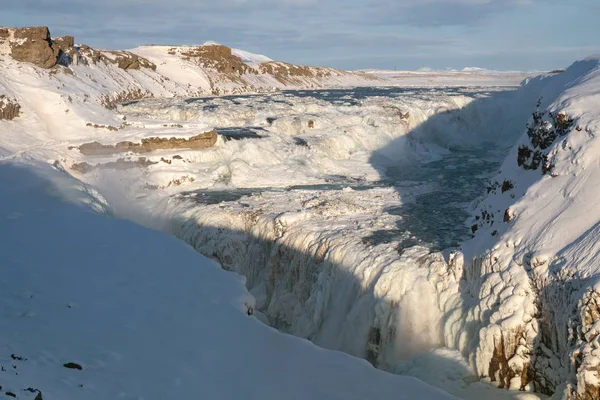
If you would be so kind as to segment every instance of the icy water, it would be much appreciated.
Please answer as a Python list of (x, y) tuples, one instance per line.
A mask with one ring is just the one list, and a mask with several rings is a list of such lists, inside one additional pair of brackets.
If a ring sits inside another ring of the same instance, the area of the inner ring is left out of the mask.
[[(384, 178), (379, 181), (364, 182), (348, 176), (324, 176), (325, 184), (315, 185), (297, 185), (286, 187), (235, 188), (220, 190), (199, 190), (191, 194), (198, 204), (209, 205), (238, 201), (243, 198), (268, 192), (340, 191), (346, 188), (363, 191), (379, 187), (402, 188), (426, 185), (432, 189), (420, 195), (413, 201), (398, 207), (389, 207), (386, 211), (401, 218), (395, 229), (378, 230), (363, 238), (364, 242), (374, 245), (396, 241), (400, 242), (399, 251), (415, 245), (425, 246), (435, 251), (458, 246), (460, 242), (470, 237), (470, 228), (465, 224), (471, 203), (483, 194), (490, 176), (499, 166), (503, 153), (481, 148), (466, 150), (450, 150), (438, 160), (425, 163), (409, 163), (399, 160), (397, 164), (386, 169)], [(285, 103), (292, 107), (295, 103), (308, 101), (325, 102), (335, 106), (360, 106), (364, 100), (407, 97), (429, 99), (442, 91), (447, 95), (464, 95), (477, 96), (480, 92), (467, 88), (354, 88), (352, 89), (285, 91), (277, 98), (268, 95), (226, 96), (217, 99), (238, 105), (249, 101), (256, 104)], [(224, 136), (225, 140), (260, 139), (269, 136), (268, 128), (252, 126), (217, 128), (218, 133)], [(186, 104), (200, 103), (204, 109), (217, 110), (218, 106), (211, 104), (212, 98), (185, 99)], [(268, 122), (273, 123), (274, 118)]]
[(434, 189), (430, 192), (418, 196), (414, 202), (388, 209), (389, 214), (402, 216), (397, 232), (389, 231), (376, 232), (372, 239), (375, 244), (392, 239), (395, 234), (403, 236), (403, 247), (418, 244), (427, 245), (433, 252), (459, 246), (460, 242), (470, 237), (470, 230), (465, 223), (469, 215), (470, 205), (483, 194), (490, 176), (500, 166), (499, 157), (484, 150), (460, 151), (455, 150), (440, 160), (420, 165), (408, 164), (388, 168), (388, 178), (394, 186), (401, 186), (417, 182), (430, 184)]
[(357, 182), (345, 177), (330, 177), (332, 183), (317, 185), (298, 185), (281, 188), (238, 188), (226, 190), (201, 190), (191, 193), (198, 204), (209, 205), (231, 202), (236, 202), (245, 197), (271, 192), (330, 191), (339, 191), (349, 188), (356, 191), (364, 191), (379, 187), (402, 188), (427, 185), (433, 190), (417, 196), (415, 201), (396, 207), (386, 208), (389, 214), (402, 217), (396, 229), (379, 230), (364, 238), (365, 242), (375, 245), (395, 241), (401, 241), (399, 250), (416, 245), (422, 245), (436, 251), (459, 246), (460, 242), (470, 237), (470, 229), (465, 222), (469, 215), (471, 204), (483, 195), (491, 174), (496, 171), (500, 163), (497, 155), (481, 150), (472, 151), (454, 151), (437, 161), (419, 165), (410, 164), (400, 165), (388, 168), (385, 179), (378, 182)]

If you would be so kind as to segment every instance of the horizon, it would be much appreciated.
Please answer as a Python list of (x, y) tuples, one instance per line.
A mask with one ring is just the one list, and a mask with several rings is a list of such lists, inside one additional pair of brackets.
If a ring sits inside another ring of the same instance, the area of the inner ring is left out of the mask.
[(192, 3), (185, 0), (174, 0), (168, 3), (155, 0), (108, 0), (103, 5), (89, 4), (83, 0), (8, 0), (0, 17), (0, 26), (48, 26), (53, 36), (73, 35), (76, 42), (107, 49), (129, 49), (149, 43), (176, 43), (180, 45), (196, 45), (210, 41), (294, 64), (318, 65), (349, 70), (369, 69), (414, 71), (429, 68), (437, 71), (458, 70), (474, 67), (499, 71), (545, 71), (564, 68), (581, 58), (600, 52), (600, 44), (595, 40), (600, 34), (594, 19), (600, 12), (600, 5), (590, 0), (574, 0), (568, 4), (558, 0), (373, 0), (329, 0), (319, 2), (315, 0), (224, 0), (217, 4), (205, 1)]

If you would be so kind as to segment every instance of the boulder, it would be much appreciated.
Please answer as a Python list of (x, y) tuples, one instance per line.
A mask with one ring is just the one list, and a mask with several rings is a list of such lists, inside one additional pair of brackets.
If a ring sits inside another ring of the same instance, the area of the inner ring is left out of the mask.
[(14, 31), (14, 40), (10, 43), (11, 51), (11, 57), (17, 61), (34, 63), (33, 64), (42, 68), (50, 68), (56, 65), (60, 54), (60, 48), (52, 45), (50, 38), (50, 33), (47, 27), (28, 27), (26, 28), (16, 28)]
[(73, 47), (74, 45), (74, 37), (72, 36), (60, 36), (62, 37), (57, 37), (52, 39), (53, 43), (61, 49), (61, 50), (66, 51)]

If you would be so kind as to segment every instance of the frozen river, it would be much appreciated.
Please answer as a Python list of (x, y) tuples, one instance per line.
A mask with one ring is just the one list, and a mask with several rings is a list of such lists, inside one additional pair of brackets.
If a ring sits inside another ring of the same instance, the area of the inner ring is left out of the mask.
[(204, 254), (218, 261), (223, 268), (243, 274), (255, 301), (248, 306), (256, 316), (275, 328), (310, 340), (323, 347), (342, 351), (366, 359), (380, 369), (411, 374), (410, 361), (421, 358), (434, 363), (430, 351), (448, 351), (464, 371), (464, 385), (480, 385), (461, 356), (443, 349), (450, 335), (446, 323), (452, 311), (451, 296), (462, 277), (462, 260), (455, 259), (452, 252), (472, 233), (467, 220), (477, 200), (481, 198), (521, 128), (498, 123), (510, 111), (512, 91), (501, 91), (496, 88), (363, 88), (344, 90), (282, 92), (275, 94), (131, 102), (120, 108), (128, 117), (172, 123), (196, 123), (214, 127), (221, 136), (214, 150), (177, 155), (187, 163), (177, 167), (193, 178), (193, 184), (174, 191), (160, 209), (169, 217), (169, 230)]

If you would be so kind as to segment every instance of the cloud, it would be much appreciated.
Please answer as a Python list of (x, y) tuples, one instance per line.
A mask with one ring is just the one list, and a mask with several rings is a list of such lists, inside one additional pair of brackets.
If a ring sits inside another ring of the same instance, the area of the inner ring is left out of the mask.
[[(320, 63), (325, 60), (345, 60), (333, 65), (351, 68), (358, 62), (388, 59), (425, 59), (432, 67), (431, 58), (445, 58), (458, 55), (475, 57), (478, 53), (516, 47), (527, 48), (521, 39), (533, 29), (549, 40), (559, 40), (561, 45), (582, 44), (575, 33), (569, 36), (569, 32), (580, 32), (585, 25), (581, 23), (597, 5), (597, 0), (572, 0), (567, 4), (559, 0), (188, 0), (2, 0), (1, 25), (48, 25), (54, 35), (73, 34), (78, 42), (98, 47), (129, 48), (148, 43), (177, 44), (200, 44), (210, 40), (261, 53), (283, 60), (302, 63)], [(554, 13), (572, 12), (571, 20), (561, 16), (561, 33), (551, 21), (555, 17)], [(470, 59), (467, 64), (477, 64)]]
[(401, 1), (381, 0), (374, 0), (363, 23), (372, 23), (392, 25), (407, 25), (419, 27), (464, 26), (471, 26), (480, 24), (488, 18), (496, 15), (509, 12), (519, 7), (530, 6), (534, 0), (405, 0)]

